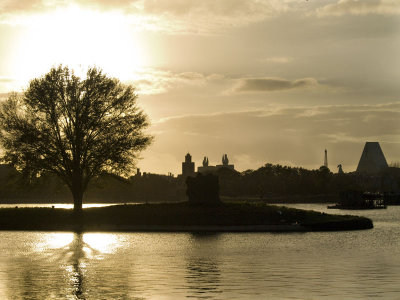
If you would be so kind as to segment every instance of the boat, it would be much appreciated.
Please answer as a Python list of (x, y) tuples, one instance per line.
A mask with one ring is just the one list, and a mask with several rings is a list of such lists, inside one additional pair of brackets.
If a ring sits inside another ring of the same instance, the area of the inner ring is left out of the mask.
[(334, 205), (328, 206), (329, 209), (352, 209), (356, 210), (365, 209), (386, 209), (387, 207), (386, 203), (385, 203), (383, 195), (380, 193), (365, 192), (357, 191), (345, 191), (339, 193), (340, 199), (338, 203)]

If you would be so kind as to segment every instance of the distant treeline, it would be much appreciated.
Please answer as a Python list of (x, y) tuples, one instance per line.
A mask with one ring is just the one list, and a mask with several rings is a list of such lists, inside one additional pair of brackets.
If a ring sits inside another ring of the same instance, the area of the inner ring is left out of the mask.
[[(313, 170), (279, 165), (267, 164), (256, 170), (247, 170), (243, 172), (222, 168), (215, 173), (219, 179), (219, 188), (221, 197), (267, 199), (280, 198), (294, 198), (299, 200), (307, 198), (318, 199), (318, 196), (323, 195), (327, 197), (338, 195), (340, 191), (351, 190), (372, 191), (391, 191), (398, 192), (400, 185), (400, 168), (391, 167), (379, 174), (371, 175), (363, 175), (355, 173), (346, 173), (342, 174), (332, 173), (326, 166)], [(185, 179), (180, 176), (176, 177), (148, 173), (141, 176), (134, 176), (128, 179), (117, 176), (105, 174), (101, 176), (90, 185), (84, 198), (85, 202), (148, 202), (181, 201), (186, 199), (186, 188)], [(27, 202), (71, 202), (72, 198), (68, 189), (57, 177), (45, 174), (33, 182), (26, 182), (23, 176), (10, 166), (0, 164), (0, 201), (4, 203)]]
[(324, 195), (337, 195), (339, 192), (349, 190), (376, 191), (398, 191), (400, 184), (400, 168), (389, 168), (380, 174), (370, 175), (366, 175), (355, 173), (333, 173), (326, 167), (322, 166), (318, 169), (312, 170), (301, 168), (270, 164), (267, 164), (256, 170), (248, 170), (241, 173), (226, 169), (221, 169), (219, 172), (221, 195), (233, 197), (240, 196), (244, 196), (264, 198), (268, 198), (280, 196), (301, 196)]

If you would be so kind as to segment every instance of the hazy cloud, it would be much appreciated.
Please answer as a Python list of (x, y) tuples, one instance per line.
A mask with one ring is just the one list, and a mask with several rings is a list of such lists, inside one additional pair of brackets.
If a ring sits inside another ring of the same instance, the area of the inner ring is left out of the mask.
[(281, 78), (247, 78), (243, 79), (240, 79), (236, 86), (234, 87), (233, 92), (267, 92), (285, 90), (313, 87), (318, 86), (318, 81), (313, 78), (305, 78), (294, 80), (289, 80)]
[(148, 69), (144, 71), (136, 74), (136, 79), (131, 82), (137, 87), (139, 93), (144, 94), (160, 94), (168, 92), (170, 90), (178, 88), (184, 86), (203, 86), (208, 83), (212, 82), (216, 82), (225, 78), (225, 76), (221, 74), (205, 74), (197, 72), (192, 72), (190, 71), (186, 72), (176, 73), (169, 71), (154, 69)]
[[(143, 11), (150, 14), (189, 17), (193, 17), (206, 19), (210, 16), (217, 16), (221, 17), (221, 22), (229, 21), (233, 21), (231, 25), (235, 26), (235, 23), (252, 23), (278, 12), (286, 10), (288, 6), (284, 1), (261, 1), (251, 0), (247, 1), (237, 0), (219, 0), (221, 1), (207, 0), (200, 1), (194, 0), (172, 0), (168, 1), (158, 0), (147, 0), (143, 2)], [(232, 20), (233, 16), (237, 18), (237, 21)]]
[(275, 56), (277, 57), (269, 57), (257, 60), (263, 63), (272, 63), (285, 64), (293, 61), (293, 57), (279, 56)]
[(194, 0), (106, 0), (76, 0), (72, 1), (64, 0), (7, 0), (0, 3), (0, 15), (35, 12), (48, 9), (56, 9), (62, 6), (77, 5), (106, 11), (113, 10), (117, 10), (122, 12), (131, 17), (133, 23), (142, 28), (153, 30), (159, 30), (178, 33), (212, 33), (219, 28), (227, 28), (238, 27), (258, 22), (277, 15), (289, 9), (288, 1), (282, 1), (272, 0), (268, 1), (250, 0), (245, 1), (241, 0), (204, 0), (200, 1)]
[(348, 14), (355, 15), (379, 14), (388, 15), (395, 15), (400, 14), (400, 6), (398, 0), (340, 0), (336, 3), (330, 4), (317, 9), (317, 16), (340, 16)]
[(0, 76), (0, 83), (6, 83), (13, 82), (14, 80), (13, 78), (9, 77)]
[(121, 9), (126, 10), (130, 8), (139, 2), (141, 2), (138, 0), (75, 0), (74, 2), (81, 5), (85, 5), (97, 8), (106, 9), (118, 8)]
[(7, 13), (23, 11), (31, 11), (37, 9), (41, 9), (45, 6), (42, 0), (22, 0), (18, 1), (10, 0), (2, 0), (0, 4), (0, 12), (3, 13)]
[[(171, 0), (167, 1), (161, 0), (139, 0), (137, 1), (120, 1), (121, 8), (125, 8), (125, 11), (129, 14), (143, 17), (148, 29), (159, 30), (165, 30), (169, 32), (182, 33), (191, 33), (204, 34), (215, 33), (215, 30), (222, 28), (230, 28), (243, 26), (261, 21), (285, 11), (288, 9), (288, 4), (282, 1), (234, 0), (204, 0), (200, 1), (194, 0)], [(102, 1), (103, 4), (107, 4), (107, 1)]]
[(30, 13), (40, 11), (47, 9), (53, 9), (61, 6), (65, 6), (72, 3), (71, 1), (65, 0), (17, 0), (19, 1), (11, 0), (2, 0), (0, 4), (0, 14), (26, 13)]

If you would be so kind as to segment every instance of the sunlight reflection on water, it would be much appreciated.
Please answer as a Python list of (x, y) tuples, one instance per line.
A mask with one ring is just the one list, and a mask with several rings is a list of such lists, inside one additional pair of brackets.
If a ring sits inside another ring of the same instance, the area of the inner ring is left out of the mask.
[[(58, 203), (51, 204), (53, 203), (39, 204), (29, 204), (19, 203), (17, 204), (0, 204), (0, 208), (11, 208), (18, 207), (22, 208), (27, 207), (48, 207), (50, 208), (54, 206), (54, 208), (72, 209), (73, 208), (73, 204)], [(107, 203), (86, 203), (88, 204), (83, 204), (83, 208), (100, 207), (102, 207), (125, 204), (123, 203), (111, 203), (113, 204)], [(132, 204), (136, 204), (134, 203), (129, 203)]]
[(65, 253), (74, 253), (77, 251), (83, 251), (87, 256), (94, 257), (92, 254), (97, 254), (97, 255), (113, 253), (121, 244), (120, 240), (112, 233), (83, 233), (58, 232), (54, 233), (39, 234), (32, 250), (36, 252), (44, 252), (57, 253), (57, 250), (65, 250)]

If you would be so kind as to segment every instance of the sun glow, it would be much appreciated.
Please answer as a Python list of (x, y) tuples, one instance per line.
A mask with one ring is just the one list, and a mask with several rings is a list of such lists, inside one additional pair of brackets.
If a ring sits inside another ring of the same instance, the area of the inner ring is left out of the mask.
[(83, 70), (90, 66), (98, 66), (106, 72), (123, 80), (129, 79), (135, 71), (146, 65), (146, 56), (140, 45), (140, 39), (133, 27), (123, 14), (115, 12), (103, 12), (84, 10), (76, 6), (57, 10), (50, 13), (33, 16), (24, 21), (23, 25), (26, 29), (20, 38), (12, 59), (13, 68), (16, 72), (15, 76), (25, 85), (29, 79), (47, 72), (50, 67), (62, 64)]

